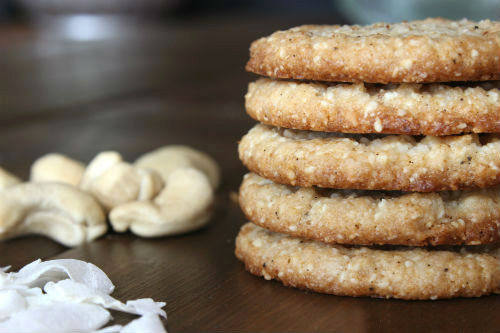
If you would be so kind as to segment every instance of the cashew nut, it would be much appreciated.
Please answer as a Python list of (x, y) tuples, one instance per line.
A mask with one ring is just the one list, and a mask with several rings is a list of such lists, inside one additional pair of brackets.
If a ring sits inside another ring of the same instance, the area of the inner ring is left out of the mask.
[(80, 188), (94, 195), (103, 206), (108, 210), (120, 205), (137, 200), (151, 200), (163, 187), (163, 181), (160, 175), (156, 171), (132, 166), (132, 165), (123, 161), (121, 155), (115, 152), (102, 152), (95, 157), (90, 163), (85, 171), (80, 184)]
[(60, 182), (69, 184), (74, 186), (78, 186), (82, 178), (85, 168), (85, 166), (80, 162), (58, 153), (52, 153), (43, 156), (36, 160), (32, 166), (30, 180), (37, 182)]
[(133, 233), (145, 237), (151, 237), (176, 234), (194, 230), (206, 224), (210, 218), (212, 205), (214, 200), (213, 190), (206, 175), (198, 170), (191, 168), (183, 168), (172, 171), (166, 180), (166, 186), (153, 201), (138, 201), (118, 206), (111, 211), (109, 217), (114, 230), (123, 232), (130, 228)]
[(4, 169), (0, 167), (0, 191), (6, 188), (19, 183), (21, 182), (21, 180), (15, 176)]
[(167, 179), (174, 170), (181, 168), (191, 167), (200, 170), (207, 175), (213, 188), (217, 188), (219, 181), (219, 176), (220, 172), (217, 163), (207, 154), (189, 147), (180, 145), (172, 145), (159, 148), (143, 155), (136, 160), (134, 165), (140, 167), (152, 169), (160, 173), (163, 179)]
[(94, 239), (104, 234), (107, 230), (106, 219), (101, 207), (92, 196), (70, 185), (54, 182), (45, 182), (41, 183), (24, 183), (12, 186), (0, 192), (0, 240), (27, 234), (39, 234), (47, 236), (60, 243), (67, 246), (76, 246)]

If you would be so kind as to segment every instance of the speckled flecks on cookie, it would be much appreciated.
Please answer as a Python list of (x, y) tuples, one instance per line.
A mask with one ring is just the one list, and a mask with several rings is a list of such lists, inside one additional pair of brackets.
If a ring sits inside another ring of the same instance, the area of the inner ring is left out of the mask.
[(500, 22), (486, 20), (478, 22), (465, 20), (453, 21), (442, 19), (428, 19), (420, 21), (403, 22), (395, 24), (379, 23), (367, 26), (310, 25), (300, 26), (284, 31), (278, 31), (267, 37), (261, 38), (252, 43), (250, 50), (250, 59), (245, 68), (249, 71), (275, 78), (305, 79), (326, 81), (383, 83), (396, 82), (433, 82), (498, 80), (500, 76)]
[(329, 245), (315, 241), (308, 241), (282, 234), (271, 232), (247, 222), (241, 229), (236, 241), (236, 255), (245, 265), (248, 271), (269, 280), (274, 279), (280, 280), (285, 285), (330, 294), (350, 296), (365, 296), (408, 299), (434, 299), (458, 297), (474, 297), (500, 292), (500, 258), (498, 249), (470, 252), (466, 248), (458, 251), (448, 250), (431, 250), (416, 248), (402, 248), (385, 250), (363, 247), (347, 247), (336, 245)]
[(328, 188), (381, 190), (394, 190), (427, 192), (491, 187), (500, 184), (500, 139), (497, 134), (483, 135), (472, 134), (440, 137), (428, 136), (419, 138), (403, 135), (363, 135), (315, 132), (283, 129), (260, 124), (249, 131), (242, 139), (239, 145), (239, 156), (243, 163), (252, 171), (277, 183), (308, 187), (315, 185)]
[(301, 188), (278, 184), (251, 173), (245, 176), (239, 192), (240, 205), (247, 218), (256, 224), (269, 230), (329, 243), (359, 245), (390, 244), (420, 246), (431, 245), (473, 245), (499, 243), (500, 205), (500, 193), (498, 188), (483, 190), (428, 193), (413, 193), (320, 189), (315, 187)]
[(406, 134), (417, 135), (446, 135), (468, 133), (500, 132), (500, 93), (498, 81), (479, 84), (457, 85), (433, 84), (428, 85), (416, 84), (378, 85), (361, 83), (349, 84), (335, 84), (265, 79), (263, 78), (249, 84), (245, 100), (246, 111), (253, 118), (265, 124), (296, 129), (332, 132)]

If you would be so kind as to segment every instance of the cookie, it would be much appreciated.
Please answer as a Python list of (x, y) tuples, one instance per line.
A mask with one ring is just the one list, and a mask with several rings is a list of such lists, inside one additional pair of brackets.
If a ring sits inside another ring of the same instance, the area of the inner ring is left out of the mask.
[(285, 285), (322, 293), (346, 296), (365, 296), (406, 299), (434, 299), (458, 297), (475, 297), (492, 293), (500, 293), (500, 254), (498, 249), (478, 251), (466, 250), (433, 250), (410, 247), (386, 250), (366, 247), (346, 247), (338, 245), (330, 245), (315, 241), (309, 241), (283, 234), (270, 232), (249, 222), (242, 227), (236, 241), (235, 255), (243, 262), (250, 273), (269, 279), (278, 279)]
[(351, 84), (332, 84), (264, 79), (249, 84), (248, 92), (245, 97), (245, 104), (247, 112), (251, 117), (265, 124), (296, 129), (331, 132), (430, 135), (438, 136), (463, 133), (500, 132), (500, 93), (498, 81), (481, 84), (461, 85), (457, 86), (440, 84), (423, 85), (419, 84), (380, 85), (359, 83)]
[(392, 190), (426, 192), (492, 187), (500, 183), (500, 138), (498, 134), (481, 135), (473, 134), (440, 137), (428, 136), (421, 138), (402, 135), (367, 135), (314, 132), (284, 129), (258, 124), (243, 137), (239, 145), (239, 156), (245, 166), (253, 172), (278, 183), (304, 187), (317, 186), (331, 188), (379, 190)]
[(500, 243), (500, 193), (498, 188), (485, 190), (426, 193), (382, 192), (375, 191), (333, 190), (314, 188), (301, 188), (277, 184), (251, 173), (245, 176), (239, 192), (240, 205), (247, 218), (257, 225), (275, 232), (287, 233), (293, 236), (316, 240), (328, 243), (362, 245), (385, 244), (418, 246), (435, 245), (471, 245)]
[(310, 25), (300, 26), (284, 31), (278, 31), (267, 37), (259, 39), (252, 43), (250, 50), (250, 59), (245, 67), (249, 71), (274, 78), (285, 78), (348, 82), (395, 83), (405, 82), (410, 83), (433, 82), (498, 80), (500, 76), (500, 22), (486, 20), (478, 22), (465, 20), (455, 21), (434, 18), (420, 21), (405, 22), (393, 24), (379, 23), (367, 26)]

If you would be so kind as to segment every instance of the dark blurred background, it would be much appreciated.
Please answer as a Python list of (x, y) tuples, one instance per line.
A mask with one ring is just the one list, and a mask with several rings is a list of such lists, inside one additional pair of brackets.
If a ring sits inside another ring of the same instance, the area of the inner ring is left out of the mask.
[(170, 20), (184, 20), (200, 17), (219, 16), (264, 17), (289, 16), (300, 16), (305, 19), (323, 17), (328, 24), (328, 15), (336, 16), (340, 15), (351, 22), (363, 24), (379, 21), (395, 21), (419, 19), (431, 16), (439, 16), (454, 19), (467, 18), (477, 20), (488, 18), (498, 20), (500, 8), (500, 0), (477, 0), (473, 1), (465, 0), (316, 0), (312, 1), (302, 0), (276, 0), (272, 1), (260, 0), (143, 0), (1, 0), (0, 5), (0, 22), (46, 22), (50, 18), (61, 18), (62, 16), (82, 14), (117, 16), (133, 16), (144, 19), (161, 21)]

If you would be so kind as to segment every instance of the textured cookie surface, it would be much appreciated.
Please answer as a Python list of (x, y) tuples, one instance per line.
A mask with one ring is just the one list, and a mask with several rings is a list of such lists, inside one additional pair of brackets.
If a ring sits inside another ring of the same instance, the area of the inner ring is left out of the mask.
[(328, 81), (385, 83), (392, 82), (430, 82), (498, 80), (500, 76), (500, 22), (486, 20), (478, 22), (464, 20), (452, 21), (441, 19), (427, 19), (422, 21), (405, 22), (394, 24), (379, 23), (368, 26), (329, 26), (309, 25), (296, 27), (285, 31), (279, 31), (253, 42), (250, 49), (250, 59), (245, 68), (249, 71), (275, 78), (286, 78)]
[(419, 84), (379, 85), (359, 83), (353, 84), (332, 84), (264, 79), (249, 84), (248, 92), (245, 97), (247, 113), (254, 119), (269, 125), (305, 130), (356, 133), (382, 133), (424, 135), (445, 135), (474, 132), (478, 133), (491, 132), (500, 132), (500, 92), (497, 81), (467, 86), (454, 86), (438, 84), (423, 85)]
[(247, 218), (256, 224), (269, 230), (329, 243), (361, 245), (388, 244), (421, 246), (430, 245), (475, 245), (499, 242), (500, 206), (500, 193), (498, 188), (485, 190), (426, 193), (413, 193), (341, 190), (331, 190), (315, 188), (301, 188), (276, 184), (255, 174), (247, 174), (240, 188), (239, 199), (240, 205)]
[(481, 252), (431, 250), (416, 248), (408, 248), (385, 250), (363, 247), (345, 247), (337, 245), (329, 245), (319, 242), (302, 240), (298, 238), (268, 231), (253, 224), (249, 223), (242, 227), (236, 241), (236, 256), (245, 263), (247, 270), (266, 279), (277, 279), (286, 285), (328, 294), (352, 296), (366, 296), (409, 299), (431, 299), (461, 297), (473, 297), (500, 292), (500, 258), (498, 249)]
[(263, 177), (278, 183), (304, 187), (317, 186), (331, 188), (381, 190), (394, 190), (425, 192), (492, 187), (500, 183), (500, 138), (497, 134), (483, 135), (472, 134), (440, 137), (426, 136), (417, 141), (417, 138), (404, 135), (365, 135), (315, 132), (284, 129), (258, 124), (243, 137), (239, 146), (239, 156), (247, 168)]

